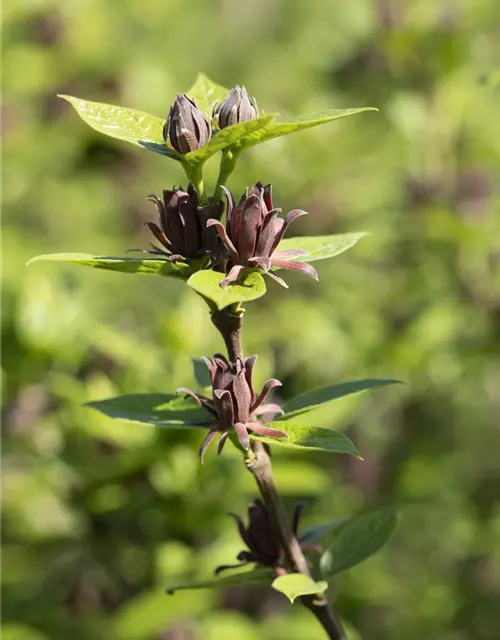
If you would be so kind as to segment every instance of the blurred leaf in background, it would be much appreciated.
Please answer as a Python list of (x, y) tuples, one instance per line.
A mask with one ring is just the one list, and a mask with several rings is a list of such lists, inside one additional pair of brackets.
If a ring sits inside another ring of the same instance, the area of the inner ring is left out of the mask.
[[(165, 393), (194, 383), (191, 360), (223, 348), (207, 321), (204, 301), (173, 278), (145, 278), (40, 262), (24, 268), (33, 255), (69, 252), (122, 257), (127, 249), (147, 245), (148, 193), (185, 183), (181, 167), (167, 158), (103, 136), (85, 125), (58, 93), (142, 110), (165, 119), (174, 96), (194, 82), (200, 69), (224, 87), (243, 83), (265, 113), (280, 112), (279, 121), (290, 122), (299, 114), (372, 105), (379, 109), (267, 142), (244, 153), (229, 183), (235, 194), (259, 180), (273, 183), (276, 206), (308, 210), (293, 231), (300, 236), (370, 232), (352, 251), (318, 264), (319, 284), (289, 274), (290, 292), (268, 282), (269, 295), (247, 305), (246, 352), (260, 354), (257, 385), (272, 375), (282, 380), (282, 401), (312, 389), (351, 380), (387, 377), (407, 384), (340, 398), (308, 414), (308, 424), (345, 431), (364, 459), (275, 447), (274, 468), (289, 509), (300, 499), (309, 503), (304, 529), (383, 504), (397, 504), (405, 514), (389, 546), (365, 563), (333, 578), (335, 605), (357, 640), (497, 640), (500, 632), (500, 481), (498, 416), (500, 412), (500, 259), (498, 86), (492, 81), (500, 65), (498, 1), (376, 0), (343, 1), (257, 0), (248, 3), (197, 0), (66, 2), (59, 0), (5, 0), (3, 8), (3, 263), (2, 276), (3, 546), (3, 637), (7, 640), (209, 640), (213, 639), (319, 640), (324, 634), (307, 613), (270, 589), (252, 586), (164, 595), (166, 585), (211, 578), (214, 566), (234, 557), (241, 547), (225, 511), (243, 512), (256, 490), (236, 451), (218, 459), (209, 451), (203, 468), (197, 463), (198, 432), (162, 429), (111, 420), (80, 405), (122, 394)], [(214, 157), (205, 165), (206, 181), (215, 185), (218, 166)]]

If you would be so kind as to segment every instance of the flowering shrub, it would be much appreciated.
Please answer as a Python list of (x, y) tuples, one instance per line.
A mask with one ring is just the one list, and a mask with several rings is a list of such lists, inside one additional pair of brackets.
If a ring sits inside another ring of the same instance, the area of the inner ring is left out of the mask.
[[(88, 403), (91, 407), (111, 417), (173, 428), (209, 428), (198, 452), (202, 461), (209, 444), (219, 435), (218, 453), (229, 441), (242, 452), (245, 466), (254, 476), (262, 498), (250, 504), (248, 525), (235, 515), (240, 535), (247, 548), (238, 555), (239, 565), (255, 564), (255, 569), (219, 579), (218, 574), (228, 566), (217, 567), (214, 580), (168, 587), (169, 594), (181, 588), (219, 587), (231, 584), (266, 583), (295, 601), (297, 597), (314, 613), (330, 638), (346, 638), (342, 625), (329, 606), (326, 580), (368, 558), (390, 538), (397, 523), (398, 513), (389, 507), (327, 523), (298, 536), (298, 510), (290, 524), (272, 475), (269, 448), (277, 446), (361, 457), (352, 441), (344, 433), (311, 425), (308, 414), (317, 407), (340, 397), (397, 382), (389, 379), (364, 379), (307, 392), (284, 406), (275, 401), (265, 402), (269, 393), (282, 383), (272, 377), (257, 394), (251, 377), (257, 356), (245, 357), (241, 338), (245, 311), (241, 305), (267, 294), (263, 273), (287, 287), (277, 271), (283, 269), (299, 271), (317, 280), (319, 274), (309, 263), (336, 256), (356, 244), (364, 233), (295, 239), (283, 238), (292, 220), (307, 213), (297, 208), (282, 218), (272, 202), (271, 186), (257, 183), (236, 202), (226, 184), (242, 151), (268, 140), (369, 110), (364, 108), (308, 114), (290, 122), (275, 122), (275, 115), (260, 115), (256, 103), (242, 86), (229, 91), (200, 75), (193, 87), (176, 97), (166, 120), (145, 113), (65, 96), (86, 123), (102, 133), (138, 145), (182, 164), (188, 181), (187, 192), (180, 188), (163, 191), (162, 198), (148, 196), (157, 208), (159, 221), (147, 223), (158, 244), (153, 244), (146, 257), (106, 257), (76, 254), (58, 254), (38, 257), (32, 260), (57, 260), (102, 269), (179, 278), (206, 301), (211, 319), (226, 344), (227, 354), (203, 359), (210, 377), (211, 396), (181, 387), (179, 395), (137, 394)], [(219, 176), (211, 194), (204, 186), (203, 164), (216, 153), (221, 153)], [(318, 546), (322, 539), (327, 539), (324, 551)], [(314, 551), (314, 561), (304, 555)]]

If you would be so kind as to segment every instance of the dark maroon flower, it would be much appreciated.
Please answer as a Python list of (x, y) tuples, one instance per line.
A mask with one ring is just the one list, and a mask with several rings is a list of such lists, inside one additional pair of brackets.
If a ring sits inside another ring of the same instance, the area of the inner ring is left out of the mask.
[(187, 95), (183, 94), (177, 96), (171, 108), (163, 130), (163, 136), (166, 142), (176, 151), (184, 155), (205, 145), (209, 140), (211, 136), (211, 123), (205, 114), (198, 106), (195, 100), (190, 98)]
[[(285, 564), (286, 558), (284, 549), (272, 523), (270, 516), (262, 500), (256, 500), (248, 507), (248, 525), (246, 526), (238, 514), (230, 514), (236, 521), (239, 533), (248, 550), (241, 551), (236, 557), (240, 564), (232, 565), (225, 565), (217, 567), (215, 571), (216, 574), (227, 569), (241, 567), (251, 563), (272, 568), (277, 576), (286, 574)], [(302, 504), (298, 504), (294, 510), (292, 520), (292, 531), (295, 537), (298, 537), (298, 527)], [(302, 550), (319, 550), (317, 546), (301, 544)]]
[(219, 105), (214, 107), (213, 116), (215, 123), (218, 129), (222, 129), (240, 122), (257, 119), (259, 115), (257, 104), (255, 100), (250, 98), (245, 88), (238, 86), (232, 89), (224, 101)]
[(177, 393), (183, 393), (192, 397), (213, 416), (213, 425), (201, 446), (199, 453), (202, 461), (206, 450), (215, 437), (219, 432), (220, 436), (218, 451), (220, 455), (230, 431), (234, 429), (243, 448), (248, 450), (250, 446), (248, 430), (264, 436), (287, 438), (285, 433), (269, 427), (259, 420), (259, 416), (266, 414), (276, 414), (284, 412), (278, 404), (262, 404), (270, 390), (282, 384), (277, 380), (272, 378), (266, 382), (258, 397), (253, 389), (252, 378), (252, 373), (257, 357), (255, 355), (245, 359), (237, 358), (235, 363), (229, 363), (223, 355), (217, 353), (212, 359), (202, 358), (210, 373), (212, 388), (212, 400), (184, 388), (178, 389)]
[(193, 185), (189, 182), (187, 193), (180, 188), (172, 191), (163, 190), (163, 200), (152, 194), (148, 195), (148, 199), (155, 204), (159, 215), (159, 225), (152, 222), (146, 223), (163, 248), (153, 245), (153, 254), (167, 255), (171, 261), (198, 258), (211, 252), (215, 248), (216, 236), (206, 225), (208, 219), (221, 218), (223, 207), (222, 202), (210, 204), (200, 207), (197, 193)]
[(303, 255), (308, 255), (305, 251), (292, 249), (277, 251), (278, 246), (291, 222), (300, 216), (308, 213), (297, 209), (289, 212), (285, 219), (279, 217), (280, 209), (273, 208), (270, 184), (265, 187), (259, 182), (249, 192), (245, 192), (236, 207), (231, 192), (225, 188), (227, 200), (227, 221), (225, 226), (217, 219), (209, 219), (206, 226), (215, 227), (226, 249), (228, 276), (221, 281), (221, 287), (225, 288), (229, 283), (237, 280), (245, 267), (262, 269), (282, 285), (287, 287), (286, 283), (270, 269), (274, 267), (300, 271), (317, 280), (318, 276), (316, 270), (308, 264), (291, 259)]

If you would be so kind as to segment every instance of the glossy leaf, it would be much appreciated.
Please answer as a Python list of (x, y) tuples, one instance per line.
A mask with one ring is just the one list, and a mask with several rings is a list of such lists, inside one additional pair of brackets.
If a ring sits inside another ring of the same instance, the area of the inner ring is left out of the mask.
[(300, 249), (306, 251), (308, 255), (295, 258), (295, 260), (306, 262), (311, 262), (330, 258), (338, 255), (356, 245), (359, 240), (368, 234), (364, 232), (340, 234), (313, 237), (309, 236), (290, 238), (286, 238), (280, 242), (278, 250), (293, 249)]
[(223, 101), (227, 96), (229, 94), (230, 90), (213, 82), (210, 78), (203, 73), (199, 73), (194, 83), (185, 93), (187, 96), (195, 99), (200, 109), (201, 109), (209, 116), (211, 116), (213, 107), (215, 103)]
[(218, 132), (214, 133), (208, 143), (202, 147), (185, 155), (185, 161), (191, 164), (195, 164), (202, 163), (219, 151), (235, 144), (252, 133), (261, 129), (271, 122), (275, 116), (274, 114), (269, 114), (254, 120), (245, 121), (228, 127)]
[(186, 279), (189, 277), (193, 270), (187, 263), (172, 263), (167, 259), (98, 256), (82, 253), (58, 253), (37, 256), (28, 261), (27, 266), (40, 261), (52, 261), (85, 266), (97, 269), (127, 273), (151, 275), (156, 275)]
[(165, 590), (167, 594), (172, 595), (177, 591), (182, 590), (207, 589), (219, 589), (236, 586), (263, 585), (268, 585), (272, 582), (273, 575), (272, 571), (268, 569), (257, 569), (252, 571), (248, 571), (210, 580), (185, 583), (169, 587)]
[(352, 441), (344, 434), (330, 429), (325, 429), (318, 427), (311, 427), (294, 423), (288, 423), (283, 420), (273, 422), (267, 424), (269, 427), (279, 429), (287, 434), (287, 438), (278, 438), (259, 436), (255, 434), (250, 434), (251, 439), (257, 439), (270, 444), (283, 447), (321, 451), (333, 453), (349, 454), (360, 459), (359, 453)]
[(334, 521), (312, 527), (300, 534), (300, 542), (310, 545), (315, 545), (319, 543), (346, 522), (350, 517), (348, 516), (338, 518)]
[(390, 539), (396, 528), (399, 517), (397, 510), (392, 507), (388, 507), (350, 518), (342, 525), (329, 546), (320, 559), (320, 567), (324, 577), (329, 577), (351, 568), (360, 563), (375, 553)]
[(375, 108), (369, 107), (358, 108), (339, 110), (331, 110), (324, 112), (317, 112), (298, 116), (294, 121), (281, 123), (272, 123), (261, 129), (245, 137), (236, 147), (238, 149), (245, 149), (278, 137), (284, 136), (294, 132), (325, 124), (337, 119), (346, 117), (368, 111), (379, 111)]
[(171, 394), (132, 394), (119, 396), (98, 401), (87, 402), (84, 406), (94, 409), (111, 418), (137, 423), (146, 424), (163, 427), (197, 426), (192, 424), (205, 421), (210, 418), (209, 414), (196, 403), (193, 399)]
[(84, 100), (73, 96), (58, 95), (70, 103), (84, 122), (97, 131), (113, 138), (134, 144), (177, 160), (182, 160), (182, 156), (167, 147), (163, 139), (163, 128), (166, 118), (161, 118), (142, 111), (115, 105)]
[(276, 420), (288, 420), (293, 417), (304, 414), (317, 408), (323, 404), (348, 395), (362, 392), (363, 391), (392, 384), (400, 383), (401, 382), (393, 379), (364, 379), (360, 380), (322, 387), (302, 394), (288, 402), (284, 404), (285, 415)]
[(320, 594), (327, 590), (328, 585), (326, 581), (315, 582), (312, 578), (304, 574), (298, 573), (292, 573), (276, 578), (271, 585), (274, 589), (282, 593), (293, 603), (296, 598), (302, 596)]
[(190, 287), (200, 295), (214, 303), (218, 309), (222, 309), (235, 303), (252, 301), (261, 297), (266, 293), (266, 286), (263, 278), (261, 274), (255, 271), (251, 271), (244, 273), (237, 283), (231, 283), (224, 289), (219, 285), (226, 275), (219, 272), (207, 270), (197, 272), (190, 277), (187, 283)]

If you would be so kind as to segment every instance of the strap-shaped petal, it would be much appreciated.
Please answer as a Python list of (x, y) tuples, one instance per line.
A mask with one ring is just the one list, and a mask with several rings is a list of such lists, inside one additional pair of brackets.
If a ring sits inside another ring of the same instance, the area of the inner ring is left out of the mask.
[(266, 272), (268, 272), (271, 266), (271, 262), (270, 258), (263, 256), (260, 256), (251, 258), (246, 262), (248, 266), (253, 268), (257, 267), (260, 268)]
[(267, 275), (277, 282), (282, 286), (287, 289), (289, 288), (286, 282), (279, 276), (275, 273), (271, 271), (267, 271)]
[(205, 453), (208, 447), (214, 439), (218, 432), (218, 428), (212, 428), (209, 432), (203, 441), (200, 447), (199, 452), (199, 457), (202, 464), (203, 464), (204, 458)]
[(207, 228), (211, 227), (215, 227), (218, 234), (221, 239), (227, 248), (232, 262), (236, 264), (240, 263), (240, 257), (233, 243), (229, 237), (227, 233), (226, 228), (220, 221), (210, 217), (206, 224)]
[(244, 424), (240, 422), (235, 422), (234, 426), (238, 439), (243, 448), (247, 451), (250, 447), (249, 438), (248, 434), (247, 429)]
[(165, 234), (159, 227), (156, 223), (150, 222), (145, 223), (156, 238), (163, 246), (167, 248), (171, 254), (175, 249), (174, 248)]
[(271, 251), (271, 255), (277, 247), (279, 243), (283, 238), (286, 231), (290, 224), (297, 218), (304, 215), (309, 215), (305, 210), (296, 209), (289, 212), (285, 218), (280, 230), (276, 234)]
[(234, 413), (233, 402), (231, 394), (228, 390), (218, 389), (214, 389), (214, 400), (221, 429), (230, 429), (234, 424)]
[(311, 277), (316, 280), (320, 280), (318, 274), (314, 267), (306, 263), (295, 261), (275, 259), (273, 255), (271, 260), (272, 266), (273, 266), (289, 270), (293, 270), (301, 272)]
[(217, 413), (215, 409), (211, 400), (186, 388), (181, 387), (176, 390), (176, 394), (184, 394), (185, 398), (190, 397), (194, 399), (200, 406), (204, 408), (208, 411), (215, 417), (217, 417)]
[(264, 385), (263, 389), (259, 395), (256, 399), (251, 409), (252, 413), (261, 405), (271, 390), (276, 387), (283, 385), (279, 380), (275, 379), (269, 379)]
[(253, 413), (255, 416), (267, 414), (282, 415), (285, 413), (282, 407), (275, 403), (266, 403), (260, 405)]
[(270, 437), (287, 438), (287, 434), (283, 432), (273, 428), (267, 426), (261, 423), (251, 423), (247, 424), (247, 429), (248, 429), (259, 435)]
[(284, 259), (308, 255), (308, 252), (303, 250), (297, 249), (287, 249), (285, 250), (281, 250), (273, 252), (273, 259)]
[(234, 265), (231, 269), (226, 277), (222, 280), (220, 284), (221, 288), (225, 288), (232, 282), (236, 282), (244, 269), (244, 267), (240, 265)]

